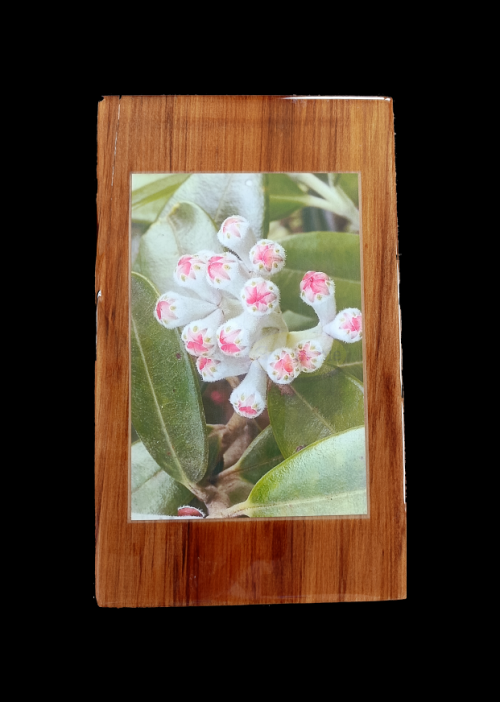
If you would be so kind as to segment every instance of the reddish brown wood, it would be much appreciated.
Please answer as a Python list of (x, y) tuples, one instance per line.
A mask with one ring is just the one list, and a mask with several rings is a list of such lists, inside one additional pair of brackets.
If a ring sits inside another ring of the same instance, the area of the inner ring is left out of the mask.
[[(403, 497), (402, 411), (397, 270), (397, 228), (392, 100), (306, 100), (269, 96), (128, 96), (104, 98), (98, 109), (98, 243), (96, 269), (96, 294), (100, 289), (95, 393), (96, 575), (97, 600), (100, 606), (121, 607), (403, 599), (406, 595), (406, 508)], [(215, 520), (144, 523), (127, 523), (130, 413), (129, 390), (129, 206), (130, 172), (360, 171), (361, 179), (362, 252), (364, 279), (364, 344), (366, 403), (367, 407), (370, 518), (305, 518), (262, 520)]]

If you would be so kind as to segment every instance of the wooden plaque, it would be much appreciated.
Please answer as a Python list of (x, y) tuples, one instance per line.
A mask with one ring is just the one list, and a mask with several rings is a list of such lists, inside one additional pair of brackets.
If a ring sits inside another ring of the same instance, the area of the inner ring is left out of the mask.
[[(393, 107), (391, 98), (324, 98), (273, 96), (109, 96), (100, 101), (98, 116), (98, 235), (95, 288), (97, 299), (97, 341), (95, 391), (96, 596), (100, 607), (148, 607), (389, 600), (406, 598), (406, 510), (404, 480), (398, 257), (394, 145)], [(130, 268), (131, 176), (137, 173), (359, 173), (363, 318), (363, 353), (368, 471), (368, 514), (360, 516), (131, 521), (129, 487), (131, 426), (130, 421)]]

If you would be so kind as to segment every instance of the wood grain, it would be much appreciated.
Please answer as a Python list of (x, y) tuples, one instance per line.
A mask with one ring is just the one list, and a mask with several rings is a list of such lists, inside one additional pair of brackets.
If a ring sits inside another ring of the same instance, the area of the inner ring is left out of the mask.
[[(397, 228), (392, 100), (287, 99), (278, 96), (128, 96), (103, 98), (98, 110), (98, 163), (96, 292), (101, 291), (98, 303), (98, 329), (95, 392), (96, 597), (100, 607), (135, 607), (297, 602), (350, 601), (400, 599), (406, 597), (406, 508), (403, 495), (403, 460), (397, 260)], [(286, 171), (319, 172), (356, 171), (361, 173), (361, 198), (365, 388), (368, 434), (369, 517), (362, 518), (313, 518), (132, 523), (127, 521), (130, 436), (129, 289), (129, 203), (130, 173), (141, 172), (247, 172)]]

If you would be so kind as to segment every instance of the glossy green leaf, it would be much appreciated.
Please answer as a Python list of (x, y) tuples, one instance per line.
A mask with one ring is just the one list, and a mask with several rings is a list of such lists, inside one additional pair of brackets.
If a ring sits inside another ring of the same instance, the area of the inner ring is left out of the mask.
[(219, 487), (229, 499), (232, 505), (236, 504), (245, 500), (257, 481), (275, 466), (281, 462), (283, 458), (273, 434), (272, 428), (268, 426), (261, 432), (257, 436), (244, 452), (236, 464), (221, 474)]
[(282, 456), (270, 425), (260, 432), (242, 455), (238, 462), (231, 469), (232, 472), (237, 473), (251, 484), (255, 484), (261, 477), (277, 464), (282, 461)]
[(268, 209), (267, 183), (265, 174), (256, 174), (234, 173), (230, 174), (194, 174), (179, 188), (168, 202), (161, 215), (169, 213), (174, 205), (183, 201), (188, 201), (196, 204), (204, 210), (214, 220), (217, 230), (226, 218), (232, 215), (241, 215), (249, 221), (258, 238), (266, 238), (269, 226)]
[(149, 174), (149, 176), (143, 176), (144, 183), (139, 187), (133, 187), (140, 181), (136, 175), (132, 175), (132, 192), (131, 196), (132, 212), (132, 221), (151, 223), (155, 221), (161, 211), (177, 189), (189, 178), (189, 174), (172, 174), (164, 176), (156, 174)]
[(177, 330), (168, 330), (161, 326), (153, 316), (154, 306), (159, 294), (150, 281), (138, 273), (132, 273), (131, 298), (131, 343), (132, 419), (135, 430), (154, 460), (172, 477), (187, 486), (200, 480), (206, 472), (208, 455), (205, 421), (201, 397), (191, 358), (187, 353)]
[(367, 513), (365, 444), (365, 428), (359, 426), (316, 443), (285, 460), (265, 475), (254, 487), (239, 512), (251, 517), (277, 517), (339, 515), (358, 515)]
[(268, 174), (269, 194), (269, 217), (271, 221), (283, 219), (304, 206), (304, 193), (298, 185), (287, 174), (279, 173)]
[(355, 307), (361, 309), (361, 293), (360, 240), (358, 235), (349, 233), (329, 232), (310, 232), (287, 238), (283, 243), (287, 256), (286, 267), (272, 278), (281, 291), (281, 308), (307, 316), (313, 310), (300, 299), (300, 283), (305, 273), (310, 270), (325, 272), (334, 279), (336, 288), (336, 301), (338, 311), (347, 307)]
[(338, 340), (334, 340), (331, 350), (320, 369), (308, 377), (313, 377), (330, 373), (334, 368), (341, 368), (346, 372), (354, 376), (363, 383), (362, 341), (349, 344)]
[(140, 440), (131, 446), (131, 509), (132, 513), (167, 515), (177, 516), (177, 509), (181, 506), (187, 504), (193, 499), (193, 495), (186, 487), (175, 480), (156, 463)]
[(332, 368), (327, 374), (302, 374), (289, 385), (272, 385), (268, 393), (268, 409), (270, 420), (277, 443), (284, 457), (290, 456), (302, 448), (323, 438), (364, 423), (364, 400), (363, 385), (354, 377), (337, 368)]
[(198, 205), (188, 202), (179, 202), (170, 209), (167, 214), (159, 217), (149, 228), (141, 239), (138, 258), (141, 273), (152, 281), (157, 288), (163, 293), (170, 289), (175, 289), (173, 273), (180, 257), (185, 254), (193, 254), (202, 249), (215, 250), (222, 250), (216, 235), (216, 229), (212, 220)]

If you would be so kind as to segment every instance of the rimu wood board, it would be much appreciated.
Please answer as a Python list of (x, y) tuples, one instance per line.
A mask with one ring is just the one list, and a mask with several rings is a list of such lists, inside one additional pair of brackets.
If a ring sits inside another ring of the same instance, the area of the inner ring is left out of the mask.
[[(396, 190), (395, 185), (393, 106), (391, 99), (307, 99), (267, 96), (109, 96), (100, 101), (98, 112), (98, 235), (95, 285), (98, 321), (95, 386), (96, 595), (101, 607), (135, 607), (384, 600), (406, 598), (406, 505), (404, 499), (404, 473), (398, 294)], [(364, 367), (368, 449), (369, 516), (365, 517), (330, 517), (142, 522), (129, 522), (130, 398), (130, 173), (143, 172), (295, 172), (359, 172), (363, 283)]]

